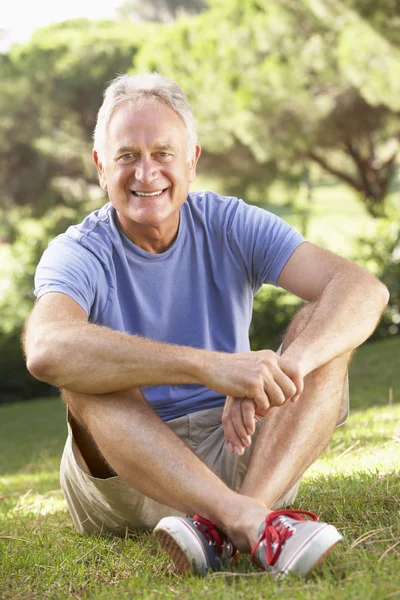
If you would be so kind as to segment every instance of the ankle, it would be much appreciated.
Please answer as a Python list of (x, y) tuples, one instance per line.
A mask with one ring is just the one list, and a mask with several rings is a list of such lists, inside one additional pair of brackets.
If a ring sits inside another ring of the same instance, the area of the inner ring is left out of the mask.
[(270, 511), (266, 507), (261, 501), (237, 494), (238, 498), (236, 502), (230, 506), (225, 506), (223, 515), (221, 517), (221, 521), (217, 525), (229, 538), (240, 552), (245, 553), (249, 553), (256, 542), (258, 538), (258, 532), (260, 525)]

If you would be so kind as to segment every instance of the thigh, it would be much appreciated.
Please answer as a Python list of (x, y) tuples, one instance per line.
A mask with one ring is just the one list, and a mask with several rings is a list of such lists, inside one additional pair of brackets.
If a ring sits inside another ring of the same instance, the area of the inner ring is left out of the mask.
[[(188, 443), (196, 454), (230, 489), (239, 492), (244, 480), (249, 466), (252, 453), (258, 435), (262, 420), (257, 423), (251, 446), (247, 447), (243, 455), (239, 457), (230, 451), (225, 441), (222, 423), (222, 417), (223, 407), (219, 407), (188, 414)], [(289, 506), (295, 501), (301, 481), (300, 477), (278, 500), (272, 508), (277, 509)], [(348, 387), (347, 381), (344, 390), (341, 413), (337, 425), (342, 424), (347, 417), (349, 400)]]
[(71, 429), (72, 437), (72, 444), (76, 460), (84, 471), (88, 474), (101, 479), (105, 479), (117, 475), (104, 458), (90, 432), (76, 420), (67, 407), (67, 419)]
[(71, 426), (68, 423), (68, 434), (60, 466), (60, 482), (68, 508), (75, 526), (79, 533), (103, 533), (123, 536), (137, 529), (152, 528), (165, 516), (177, 515), (182, 516), (180, 512), (172, 509), (149, 498), (128, 485), (119, 476), (114, 475), (103, 478), (94, 476), (81, 459)]

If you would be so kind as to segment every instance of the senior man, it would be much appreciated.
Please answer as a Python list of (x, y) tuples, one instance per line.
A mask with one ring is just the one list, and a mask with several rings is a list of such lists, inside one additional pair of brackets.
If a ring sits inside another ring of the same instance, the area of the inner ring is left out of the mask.
[[(277, 216), (237, 199), (210, 192), (189, 192), (200, 154), (192, 112), (183, 90), (174, 82), (157, 74), (118, 76), (106, 90), (95, 128), (93, 158), (109, 202), (51, 242), (38, 266), (35, 278), (37, 302), (27, 321), (24, 341), (28, 368), (34, 376), (60, 388), (68, 409), (68, 436), (61, 464), (61, 485), (75, 525), (80, 533), (101, 532), (118, 534), (150, 526), (179, 571), (202, 574), (219, 568), (237, 551), (251, 553), (255, 563), (273, 576), (291, 572), (306, 574), (324, 558), (342, 537), (333, 525), (319, 522), (314, 514), (286, 509), (295, 499), (301, 476), (326, 446), (336, 425), (346, 418), (348, 402), (347, 371), (353, 350), (367, 339), (376, 326), (389, 296), (385, 286), (362, 268), (309, 242)], [(280, 351), (250, 351), (248, 332), (254, 295), (264, 282), (280, 286), (308, 302), (290, 324)]]

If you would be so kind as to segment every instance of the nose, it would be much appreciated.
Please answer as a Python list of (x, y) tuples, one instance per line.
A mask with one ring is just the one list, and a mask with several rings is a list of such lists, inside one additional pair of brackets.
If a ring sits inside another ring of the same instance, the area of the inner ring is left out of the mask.
[(153, 182), (157, 178), (158, 174), (157, 167), (151, 159), (149, 158), (142, 157), (139, 162), (136, 163), (135, 175), (135, 179), (140, 182), (146, 184)]

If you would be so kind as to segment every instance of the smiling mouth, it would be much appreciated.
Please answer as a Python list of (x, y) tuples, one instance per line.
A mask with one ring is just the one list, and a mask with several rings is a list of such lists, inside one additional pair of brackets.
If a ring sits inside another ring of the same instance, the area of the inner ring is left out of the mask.
[(168, 188), (166, 188), (164, 189), (152, 192), (148, 192), (132, 191), (132, 193), (134, 196), (141, 197), (157, 197), (164, 193)]

